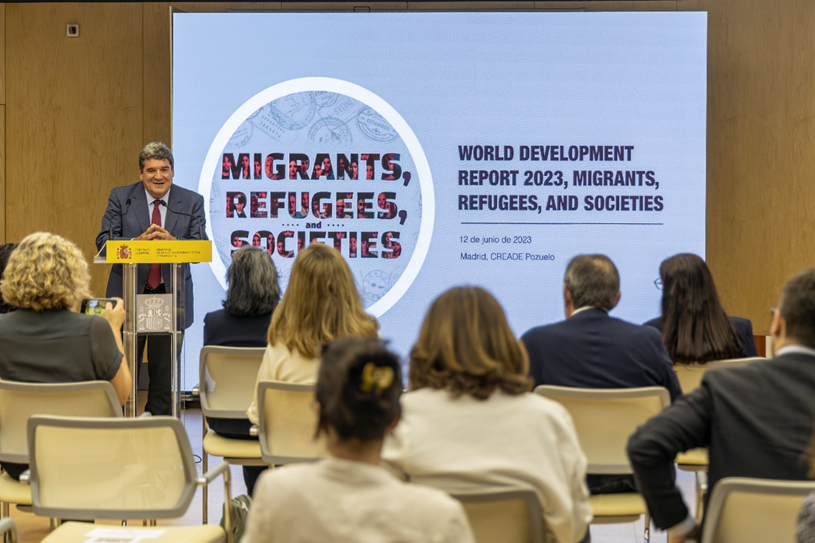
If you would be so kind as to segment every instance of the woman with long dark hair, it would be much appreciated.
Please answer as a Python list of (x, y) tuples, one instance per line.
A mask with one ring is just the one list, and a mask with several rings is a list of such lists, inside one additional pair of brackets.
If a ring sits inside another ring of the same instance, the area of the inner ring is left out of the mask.
[(705, 262), (696, 254), (684, 253), (675, 255), (663, 261), (660, 266), (660, 275), (662, 283), (662, 316), (644, 323), (661, 331), (665, 346), (673, 363), (695, 363), (702, 364), (715, 360), (758, 356), (752, 333), (752, 325), (748, 319), (728, 316), (721, 304), (711, 272)]

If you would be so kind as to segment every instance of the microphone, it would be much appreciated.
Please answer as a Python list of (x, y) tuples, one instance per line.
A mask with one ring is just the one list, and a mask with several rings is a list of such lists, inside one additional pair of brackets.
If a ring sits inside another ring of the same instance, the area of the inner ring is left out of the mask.
[(198, 221), (199, 237), (200, 241), (205, 239), (203, 235), (202, 226), (200, 219), (195, 215), (179, 211), (174, 210), (169, 207), (164, 200), (159, 200), (161, 206), (165, 207), (168, 211), (175, 214), (187, 216), (193, 218)]
[[(126, 215), (128, 211), (131, 204), (131, 198), (126, 199), (126, 205), (125, 210), (122, 216)], [(109, 229), (108, 234), (109, 232), (108, 240), (112, 240), (113, 238), (112, 223), (112, 219), (109, 223)], [(98, 258), (106, 245), (103, 243), (96, 255)]]

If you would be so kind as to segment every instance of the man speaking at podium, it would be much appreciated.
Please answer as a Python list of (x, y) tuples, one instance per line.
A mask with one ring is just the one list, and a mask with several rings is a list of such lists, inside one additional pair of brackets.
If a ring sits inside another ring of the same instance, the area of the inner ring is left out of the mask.
[[(139, 154), (139, 176), (141, 181), (131, 185), (115, 188), (111, 191), (108, 204), (96, 242), (98, 250), (110, 239), (153, 240), (178, 240), (200, 239), (205, 228), (204, 203), (201, 195), (178, 186), (172, 186), (174, 171), (174, 160), (171, 150), (162, 142), (153, 142), (146, 145)], [(146, 410), (155, 415), (171, 415), (171, 336), (167, 334), (153, 334), (148, 343), (148, 371), (150, 380)], [(171, 292), (172, 284), (171, 265), (139, 264), (137, 276), (137, 293), (162, 294)], [(180, 307), (184, 308), (184, 329), (188, 328), (194, 320), (193, 285), (189, 265), (185, 264), (180, 268), (186, 284), (185, 292), (179, 295)], [(106, 297), (123, 297), (123, 271), (121, 265), (113, 265), (106, 291)], [(137, 351), (141, 362), (146, 336), (141, 334), (138, 338)]]

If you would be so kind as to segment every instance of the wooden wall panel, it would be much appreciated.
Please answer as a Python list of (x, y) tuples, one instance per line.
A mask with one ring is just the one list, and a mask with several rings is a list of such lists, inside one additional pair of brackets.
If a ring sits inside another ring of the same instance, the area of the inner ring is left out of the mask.
[(5, 243), (6, 239), (6, 229), (5, 225), (6, 211), (5, 172), (6, 167), (5, 152), (6, 147), (5, 132), (6, 77), (5, 62), (6, 55), (5, 46), (5, 3), (0, 3), (0, 243)]
[(170, 2), (148, 2), (143, 4), (143, 14), (145, 23), (143, 27), (143, 130), (142, 141), (146, 143), (158, 140), (171, 145), (171, 124), (172, 120), (171, 101), (171, 80), (172, 76)]
[(769, 328), (769, 308), (777, 304), (781, 286), (789, 276), (804, 268), (815, 266), (815, 213), (812, 206), (815, 201), (815, 42), (815, 3), (807, 0), (680, 0), (680, 10), (707, 10), (709, 29), (708, 101), (708, 128), (707, 257), (726, 307), (732, 313), (750, 318), (756, 331)]
[(0, 3), (0, 104), (6, 104), (6, 63), (5, 30), (6, 26), (5, 15), (5, 3)]
[[(77, 243), (90, 259), (95, 252), (94, 239), (98, 232), (110, 188), (137, 181), (137, 154), (142, 145), (142, 10), (141, 4), (7, 4), (6, 9), (7, 53), (7, 135), (6, 156), (13, 157), (6, 167), (7, 239), (17, 242), (29, 233), (40, 230), (57, 232)], [(92, 265), (95, 294), (104, 293), (106, 268)], [(66, 38), (67, 23), (80, 23), (80, 38)]]
[(6, 169), (6, 105), (0, 105), (0, 243), (6, 243), (6, 230), (5, 226), (6, 212), (5, 198), (6, 190), (6, 175), (5, 177)]

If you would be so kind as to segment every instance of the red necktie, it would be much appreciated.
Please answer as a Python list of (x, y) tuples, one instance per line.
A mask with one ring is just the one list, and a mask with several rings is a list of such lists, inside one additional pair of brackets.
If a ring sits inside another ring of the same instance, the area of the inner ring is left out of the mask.
[[(155, 290), (161, 282), (161, 269), (160, 264), (155, 263), (151, 265), (147, 280), (147, 285), (151, 290)], [(154, 210), (153, 210), (151, 222), (156, 225), (161, 226), (161, 216), (159, 207), (160, 203), (160, 200), (154, 200)]]

